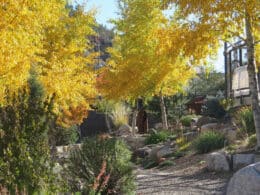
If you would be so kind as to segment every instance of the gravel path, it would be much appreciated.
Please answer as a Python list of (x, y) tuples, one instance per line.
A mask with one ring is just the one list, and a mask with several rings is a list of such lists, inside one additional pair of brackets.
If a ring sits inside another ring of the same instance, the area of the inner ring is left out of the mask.
[(228, 173), (220, 173), (208, 172), (205, 168), (204, 156), (193, 155), (181, 158), (174, 161), (175, 165), (164, 170), (154, 169), (145, 170), (141, 169), (142, 168), (137, 169), (137, 195), (190, 195), (213, 194), (225, 194), (225, 189), (229, 179), (233, 175)]

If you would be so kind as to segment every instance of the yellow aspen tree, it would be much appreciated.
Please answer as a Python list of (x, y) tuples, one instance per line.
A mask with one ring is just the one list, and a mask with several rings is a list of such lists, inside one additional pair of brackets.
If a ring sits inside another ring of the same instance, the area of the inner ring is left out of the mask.
[(259, 91), (258, 74), (257, 76), (258, 69), (257, 62), (259, 66), (259, 52), (260, 22), (260, 0), (243, 0), (245, 1), (236, 0), (232, 1), (228, 0), (218, 0), (220, 1), (212, 0), (205, 1), (197, 0), (165, 0), (164, 3), (172, 3), (175, 8), (175, 16), (184, 29), (185, 27), (187, 32), (183, 35), (186, 46), (184, 55), (198, 60), (204, 58), (208, 54), (205, 49), (205, 46), (209, 48), (209, 52), (215, 51), (214, 48), (219, 45), (220, 40), (230, 41), (234, 38), (238, 38), (246, 43), (247, 49), (249, 85), (252, 99), (252, 105), (257, 138), (257, 148), (260, 149), (260, 120)]
[(92, 28), (95, 24), (94, 11), (85, 12), (80, 6), (74, 9), (69, 9), (66, 0), (10, 0), (8, 1), (0, 0), (0, 18), (1, 16), (0, 26), (0, 104), (5, 104), (4, 99), (7, 90), (12, 93), (16, 91), (23, 86), (26, 86), (29, 75), (32, 68), (37, 72), (39, 80), (43, 84), (47, 97), (55, 93), (55, 110), (59, 117), (60, 123), (66, 124), (79, 123), (86, 114), (89, 104), (94, 98), (96, 93), (95, 88), (95, 74), (93, 71), (94, 55), (91, 51), (91, 45), (88, 39), (90, 35), (94, 35)]
[(80, 123), (86, 115), (89, 108), (89, 103), (95, 99), (96, 95), (95, 83), (96, 79), (94, 69), (94, 59), (95, 55), (92, 51), (92, 46), (89, 40), (90, 36), (95, 34), (93, 28), (95, 24), (94, 11), (85, 12), (83, 6), (78, 6), (75, 8), (64, 8), (59, 21), (55, 24), (46, 28), (43, 47), (46, 52), (42, 55), (44, 61), (38, 64), (38, 72), (40, 80), (48, 93), (49, 94), (55, 93), (55, 106), (56, 112), (60, 114), (59, 122), (63, 124), (71, 124)]
[[(113, 99), (135, 99), (141, 96), (148, 96), (157, 94), (163, 96), (173, 94), (179, 91), (186, 82), (188, 78), (192, 75), (192, 69), (189, 67), (187, 59), (179, 55), (181, 49), (178, 42), (173, 43), (170, 35), (178, 35), (179, 31), (173, 32), (167, 29), (172, 28), (166, 17), (162, 13), (160, 0), (119, 0), (120, 14), (120, 19), (115, 21), (116, 29), (116, 37), (114, 41), (114, 47), (109, 50), (111, 58), (102, 76), (102, 81), (101, 92), (106, 96)], [(162, 117), (162, 118), (167, 129), (166, 117)], [(173, 50), (173, 46), (177, 51), (170, 52), (169, 49)]]
[(30, 68), (32, 62), (40, 60), (40, 58), (34, 54), (42, 52), (42, 38), (43, 26), (45, 26), (56, 22), (59, 18), (59, 14), (60, 6), (64, 6), (64, 3), (54, 0), (47, 1), (33, 0), (0, 0), (0, 18), (1, 16), (0, 25), (0, 87), (0, 102), (3, 103), (4, 99), (5, 91), (15, 92), (19, 88), (24, 85), (26, 85)]

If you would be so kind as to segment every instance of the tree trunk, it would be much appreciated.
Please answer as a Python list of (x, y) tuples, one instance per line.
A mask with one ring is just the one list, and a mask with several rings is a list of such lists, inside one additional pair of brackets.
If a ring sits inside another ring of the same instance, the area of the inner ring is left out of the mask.
[(134, 109), (132, 119), (132, 134), (135, 135), (136, 131), (135, 133), (136, 127), (136, 120), (138, 112), (137, 109)]
[(162, 119), (163, 129), (168, 129), (167, 115), (166, 110), (164, 99), (163, 95), (161, 93), (160, 96), (160, 101), (161, 115)]
[(251, 95), (252, 103), (252, 107), (256, 132), (257, 140), (257, 145), (256, 149), (259, 150), (260, 148), (260, 116), (259, 97), (259, 87), (256, 62), (255, 59), (255, 54), (254, 39), (252, 30), (251, 21), (250, 17), (248, 13), (246, 13), (245, 23), (246, 29), (246, 38), (247, 36), (246, 43), (247, 47), (248, 65), (249, 84)]
[[(109, 134), (113, 133), (112, 132), (111, 123), (109, 119), (109, 115), (110, 116), (106, 110), (105, 115), (105, 119), (106, 125), (108, 129)], [(80, 133), (80, 141), (81, 139), (81, 131), (79, 131)]]

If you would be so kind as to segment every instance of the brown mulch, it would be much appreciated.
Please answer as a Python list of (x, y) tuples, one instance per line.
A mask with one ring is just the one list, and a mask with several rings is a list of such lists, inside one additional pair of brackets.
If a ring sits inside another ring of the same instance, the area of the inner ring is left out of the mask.
[(205, 155), (197, 155), (191, 154), (184, 157), (178, 159), (172, 160), (176, 164), (166, 168), (161, 169), (155, 168), (146, 170), (139, 168), (137, 171), (137, 195), (151, 195), (155, 194), (162, 195), (169, 195), (173, 194), (180, 195), (184, 195), (219, 194), (225, 194), (226, 186), (229, 180), (233, 173), (219, 173), (211, 172), (207, 171), (204, 159), (205, 159)]

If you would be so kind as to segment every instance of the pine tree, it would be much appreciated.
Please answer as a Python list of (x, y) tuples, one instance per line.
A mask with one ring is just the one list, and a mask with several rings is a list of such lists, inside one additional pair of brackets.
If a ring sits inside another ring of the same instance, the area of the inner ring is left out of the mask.
[(0, 146), (0, 162), (1, 166), (0, 177), (0, 184), (8, 189), (10, 193), (15, 193), (15, 192), (32, 194), (40, 189), (48, 187), (49, 181), (52, 177), (52, 168), (50, 160), (50, 150), (48, 140), (48, 132), (54, 121), (53, 108), (53, 97), (49, 98), (44, 98), (44, 91), (42, 85), (38, 82), (37, 77), (33, 71), (28, 81), (28, 89), (24, 88), (18, 91), (18, 93), (7, 93), (6, 98), (7, 104), (0, 108), (0, 127), (1, 131)]

